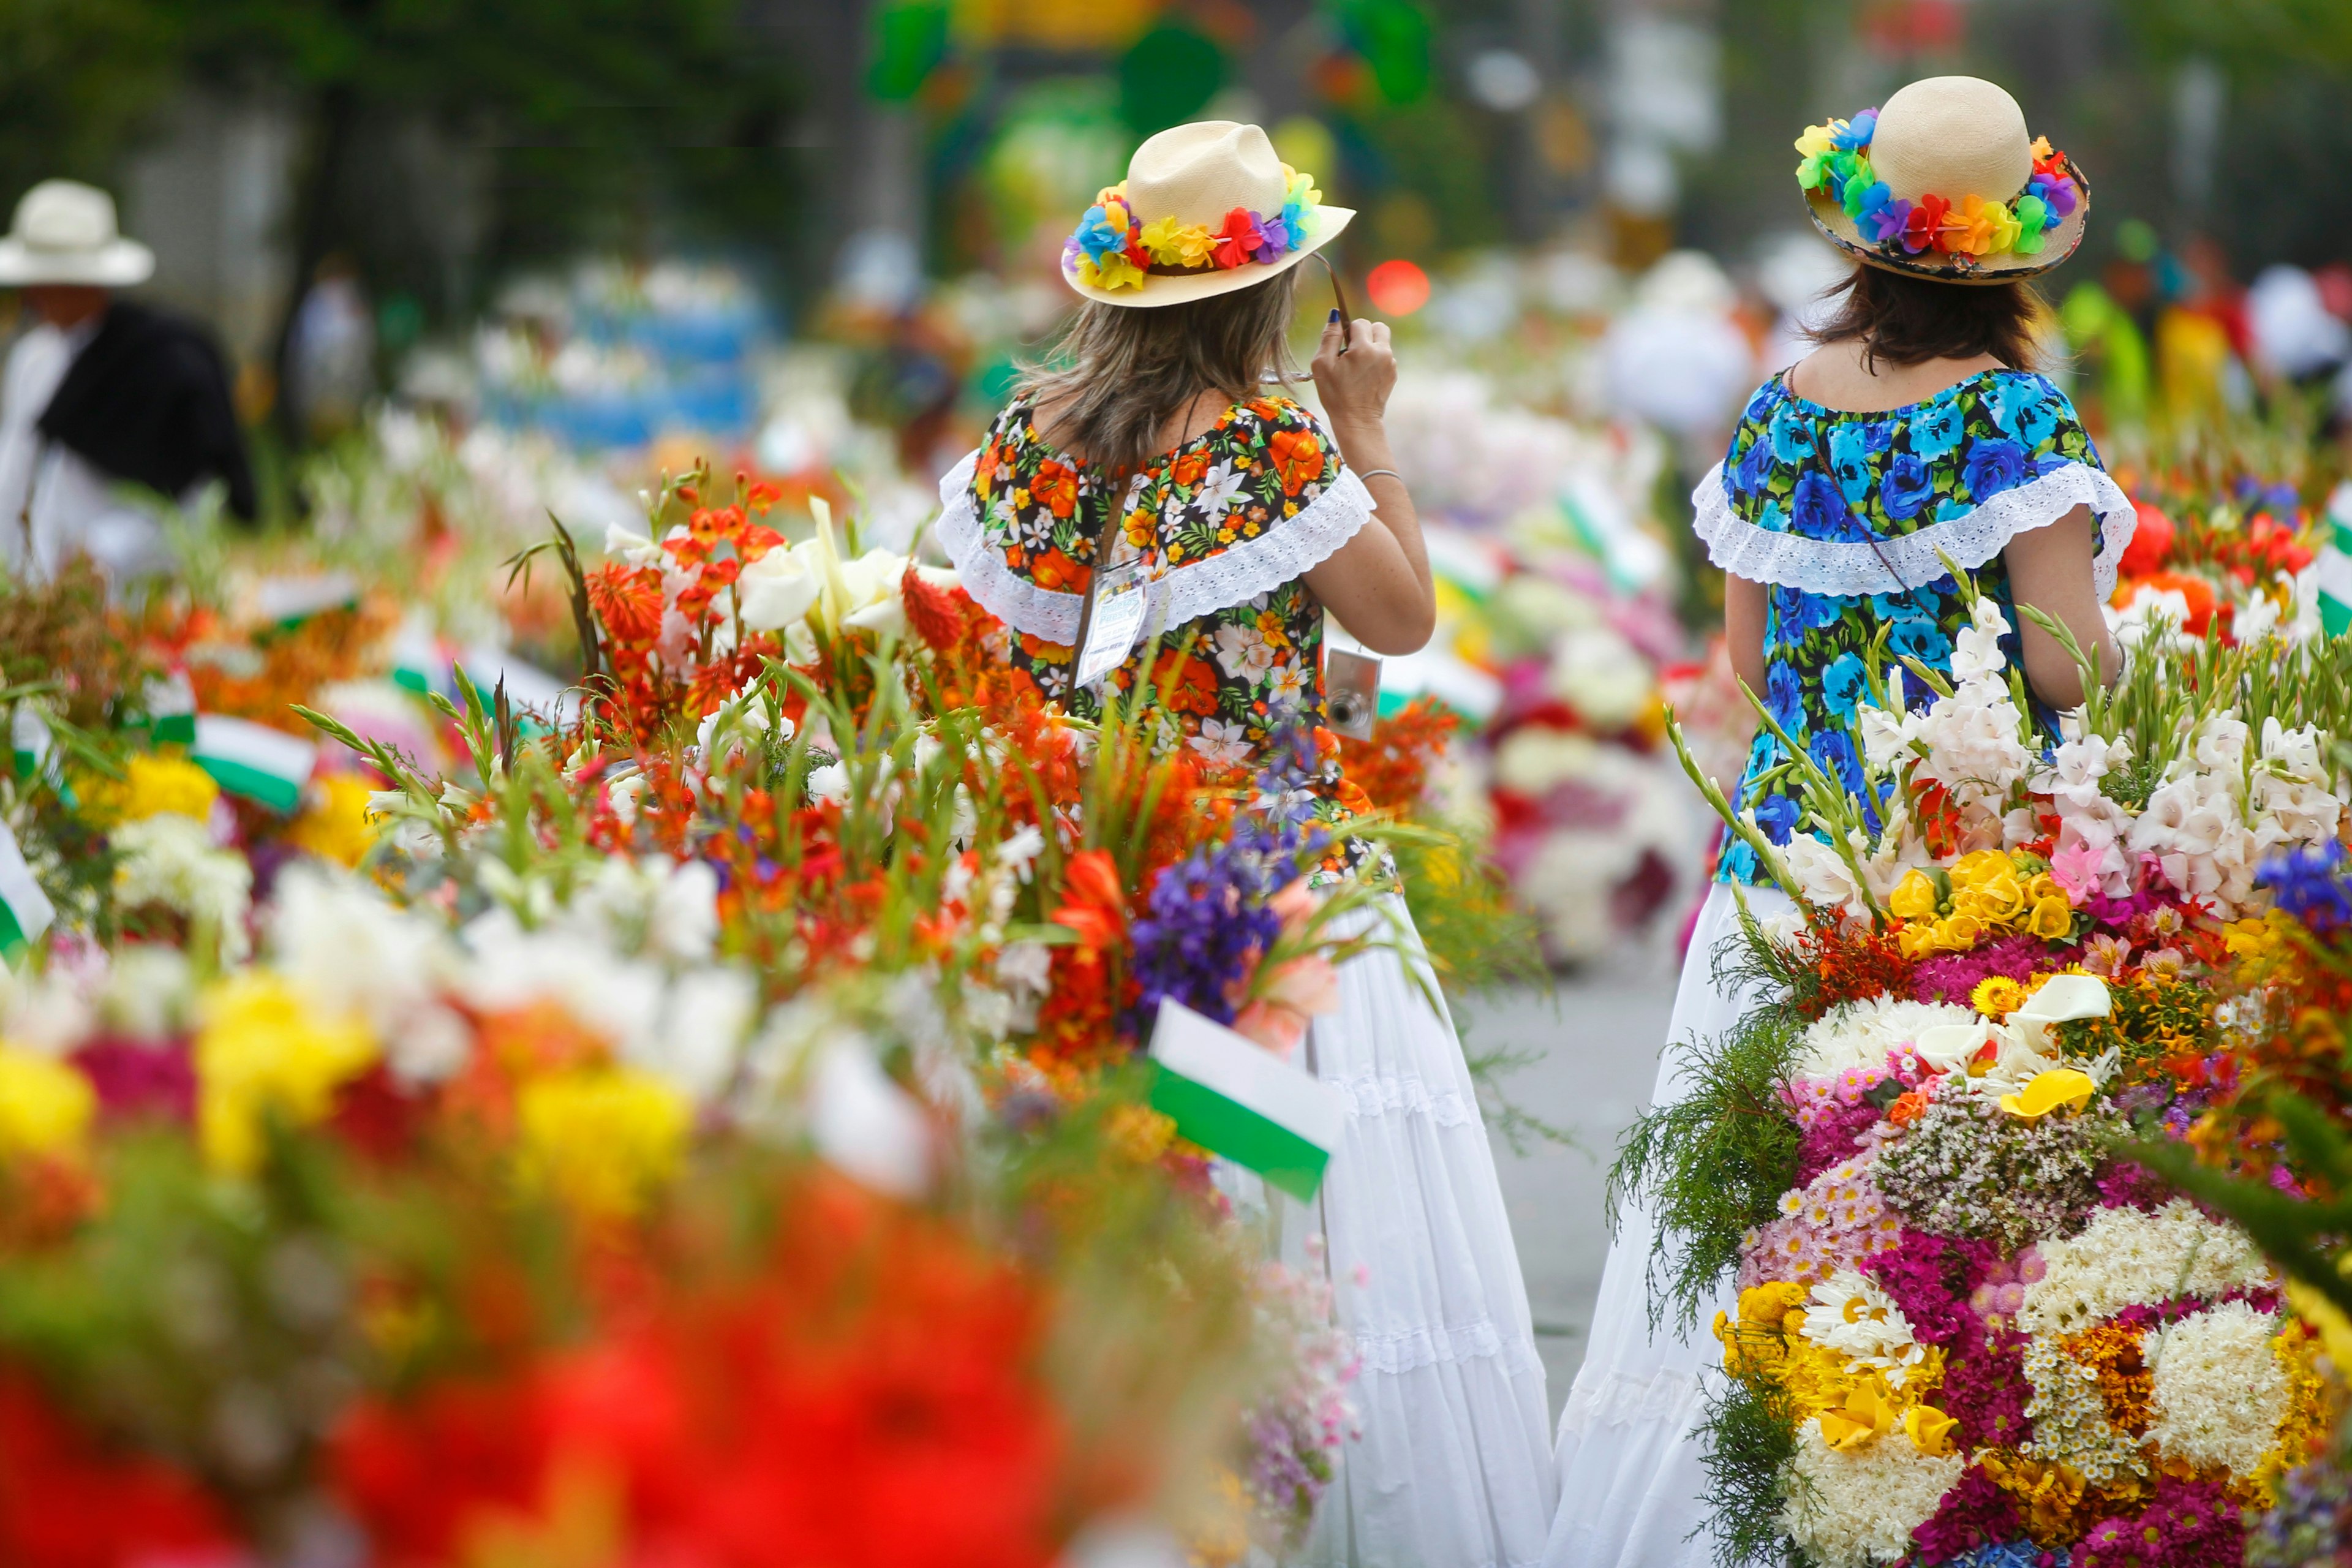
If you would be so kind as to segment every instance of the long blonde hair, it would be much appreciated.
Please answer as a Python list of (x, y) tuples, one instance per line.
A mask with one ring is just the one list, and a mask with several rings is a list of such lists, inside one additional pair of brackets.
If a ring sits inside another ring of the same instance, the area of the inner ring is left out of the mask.
[(1264, 373), (1271, 368), (1286, 383), (1297, 372), (1286, 342), (1294, 310), (1297, 268), (1292, 268), (1264, 282), (1221, 295), (1163, 308), (1123, 307), (1087, 300), (1045, 361), (1023, 364), (1013, 399), (1051, 408), (1058, 445), (1115, 478), (1137, 472), (1161, 451), (1161, 432), (1203, 392), (1218, 391), (1239, 402), (1255, 395)]

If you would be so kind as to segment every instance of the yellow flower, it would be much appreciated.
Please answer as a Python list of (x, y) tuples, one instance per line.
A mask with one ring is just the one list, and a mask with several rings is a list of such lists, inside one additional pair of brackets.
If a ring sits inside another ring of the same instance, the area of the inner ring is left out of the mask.
[(1970, 994), (1969, 1005), (1979, 1014), (1997, 1021), (2004, 1019), (2027, 1000), (2027, 993), (2020, 982), (2007, 976), (1994, 975), (1980, 982)]
[(1131, 219), (1128, 209), (1121, 199), (1115, 197), (1104, 203), (1106, 223), (1114, 230), (1123, 232), (1130, 227)]
[(1942, 949), (1937, 926), (1928, 923), (1914, 922), (1904, 927), (1896, 935), (1903, 956), (1907, 960), (1916, 961), (1932, 956)]
[(1931, 1457), (1945, 1457), (1952, 1452), (1950, 1434), (1957, 1423), (1955, 1418), (1930, 1405), (1918, 1405), (1905, 1412), (1903, 1428), (1919, 1453)]
[(1842, 1405), (1822, 1410), (1818, 1417), (1823, 1440), (1832, 1447), (1842, 1451), (1853, 1449), (1892, 1429), (1898, 1419), (1895, 1404), (1885, 1397), (1883, 1386), (1873, 1378), (1856, 1381)]
[(0, 1044), (0, 1159), (20, 1155), (52, 1156), (79, 1151), (98, 1108), (95, 1093), (88, 1079), (77, 1069), (50, 1058)]
[(598, 1218), (623, 1218), (639, 1210), (653, 1188), (674, 1175), (681, 1163), (693, 1118), (692, 1107), (683, 1094), (660, 1079), (636, 1069), (599, 1068), (549, 1073), (525, 1082), (517, 1098), (520, 1170), (525, 1182), (556, 1195), (582, 1215)]
[(375, 840), (377, 829), (366, 815), (371, 791), (364, 781), (352, 774), (333, 774), (321, 781), (321, 798), (316, 800), (293, 825), (289, 836), (291, 842), (310, 854), (350, 867), (356, 867)]
[(1888, 908), (1891, 913), (1906, 920), (1933, 920), (1937, 912), (1938, 902), (1935, 881), (1919, 868), (1913, 868), (1897, 884), (1889, 896)]
[(84, 788), (87, 814), (103, 826), (171, 814), (207, 821), (220, 790), (215, 781), (199, 766), (180, 755), (142, 752), (129, 758), (122, 779), (98, 779)]
[(1139, 237), (1141, 244), (1157, 265), (1195, 268), (1207, 264), (1213, 246), (1213, 237), (1206, 226), (1187, 225), (1172, 217), (1162, 217), (1144, 226)]
[(1081, 259), (1076, 267), (1080, 281), (1108, 290), (1115, 290), (1124, 288), (1140, 289), (1147, 275), (1120, 252), (1107, 252), (1098, 259)]
[(208, 1162), (231, 1173), (250, 1173), (262, 1158), (265, 1119), (274, 1115), (298, 1127), (320, 1121), (331, 1110), (336, 1089), (376, 1061), (378, 1047), (366, 1029), (355, 1021), (320, 1019), (279, 976), (258, 970), (241, 973), (215, 985), (199, 1002), (200, 1026), (192, 1054), (198, 1082), (199, 1142)]
[(2222, 932), (2226, 949), (2231, 957), (2242, 960), (2266, 958), (2276, 951), (2281, 942), (2283, 930), (2293, 923), (2293, 919), (2283, 910), (2272, 910), (2262, 916), (2242, 919), (2224, 927)]
[(2034, 1121), (2065, 1105), (2080, 1110), (2095, 1090), (2095, 1084), (2086, 1074), (2073, 1068), (2055, 1068), (2039, 1074), (2028, 1083), (2022, 1093), (2000, 1096), (2000, 1110), (2021, 1121)]
[(1287, 201), (1307, 208), (1319, 205), (1323, 198), (1321, 192), (1315, 186), (1312, 176), (1294, 170), (1285, 163), (1283, 169)]
[(1975, 946), (1984, 931), (1984, 923), (1972, 914), (1956, 911), (1952, 916), (1938, 921), (1933, 929), (1937, 946), (1948, 952), (1968, 952)]
[(2352, 1319), (2315, 1288), (2298, 1280), (2290, 1279), (2285, 1286), (2286, 1300), (2296, 1315), (2317, 1328), (2322, 1346), (2341, 1374), (2352, 1377)]
[(1793, 145), (1802, 157), (1811, 159), (1825, 155), (1833, 150), (1831, 127), (1826, 125), (1809, 126)]
[(2069, 934), (2073, 928), (2073, 912), (2070, 903), (2062, 896), (2042, 899), (2034, 902), (2024, 923), (2031, 934), (2049, 940), (2060, 939)]
[(1107, 1119), (1106, 1136), (1112, 1148), (1137, 1164), (1147, 1164), (1157, 1161), (1168, 1149), (1177, 1128), (1171, 1118), (1142, 1105), (1128, 1104), (1116, 1107)]

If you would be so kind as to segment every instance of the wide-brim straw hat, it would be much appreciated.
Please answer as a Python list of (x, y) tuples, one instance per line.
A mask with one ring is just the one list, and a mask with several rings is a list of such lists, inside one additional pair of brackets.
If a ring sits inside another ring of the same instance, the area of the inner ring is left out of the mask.
[(145, 281), (154, 271), (155, 257), (148, 247), (120, 236), (114, 201), (106, 192), (78, 182), (52, 179), (33, 186), (17, 204), (9, 233), (0, 239), (0, 286), (56, 285), (128, 287)]
[[(2037, 174), (2037, 147), (2015, 98), (1997, 84), (1969, 76), (1927, 78), (1902, 88), (1876, 111), (1875, 123), (1863, 147), (1873, 176), (1886, 186), (1891, 199), (1918, 206), (1927, 196), (1941, 198), (1957, 215), (1971, 196), (2013, 208), (2037, 176), (2047, 183), (2052, 174)], [(2084, 238), (2090, 200), (2089, 182), (2069, 156), (2054, 153), (2042, 163), (2073, 186), (2073, 207), (2054, 228), (2044, 229), (2038, 252), (2006, 251), (1979, 256), (1934, 248), (1913, 251), (1899, 239), (1880, 240), (1866, 233), (1825, 183), (1806, 192), (1811, 220), (1824, 237), (1867, 265), (1903, 274), (1956, 283), (2001, 283), (2030, 278), (2060, 266)]]
[[(1148, 138), (1132, 155), (1123, 190), (1125, 202), (1138, 228), (1165, 219), (1217, 232), (1237, 208), (1265, 219), (1281, 216), (1290, 196), (1291, 177), (1261, 127), (1229, 121), (1202, 121), (1173, 127)], [(1339, 235), (1356, 214), (1352, 209), (1317, 204), (1302, 206), (1295, 247), (1270, 260), (1244, 262), (1233, 268), (1184, 271), (1152, 268), (1137, 287), (1110, 289), (1085, 281), (1078, 271), (1079, 254), (1066, 248), (1061, 267), (1066, 282), (1083, 298), (1119, 307), (1148, 308), (1181, 304), (1249, 288), (1294, 268)]]

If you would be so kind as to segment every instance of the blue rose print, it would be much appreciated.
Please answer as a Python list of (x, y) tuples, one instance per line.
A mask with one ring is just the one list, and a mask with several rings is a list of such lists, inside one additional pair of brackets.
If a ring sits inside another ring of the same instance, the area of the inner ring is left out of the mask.
[(1759, 437), (1750, 439), (1736, 468), (1738, 494), (1753, 494), (1763, 486), (1771, 468), (1771, 453), (1769, 444)]
[(1957, 448), (1963, 432), (1963, 411), (1958, 399), (1938, 398), (1911, 422), (1910, 447), (1915, 454), (1931, 462), (1948, 455)]
[(1774, 415), (1769, 428), (1773, 455), (1780, 462), (1791, 464), (1811, 460), (1817, 449), (1815, 436), (1810, 419), (1790, 406), (1784, 405)]
[(1764, 531), (1777, 533), (1788, 531), (1789, 525), (1786, 514), (1777, 500), (1768, 500), (1756, 520), (1756, 527)]
[(1838, 780), (1852, 796), (1867, 799), (1867, 792), (1859, 757), (1849, 734), (1842, 730), (1825, 730), (1814, 734), (1808, 744), (1808, 750), (1814, 762)]
[(1768, 672), (1765, 705), (1773, 719), (1784, 728), (1794, 731), (1801, 726), (1800, 681), (1795, 670), (1787, 659), (1773, 661)]
[(1970, 495), (1980, 502), (2019, 484), (2024, 476), (2025, 453), (2015, 442), (1980, 438), (1971, 443), (1965, 461), (1963, 482)]
[(1932, 494), (1932, 475), (1926, 462), (1915, 454), (1906, 452), (1894, 455), (1880, 488), (1881, 505), (1887, 518), (1896, 521), (1907, 521), (1917, 514)]
[(1915, 616), (1897, 620), (1892, 627), (1888, 640), (1889, 650), (1898, 658), (1915, 658), (1925, 664), (1939, 668), (1948, 668), (1952, 647), (1950, 639), (1936, 623), (1923, 616)]
[(1867, 497), (1873, 479), (1867, 429), (1860, 426), (1848, 424), (1831, 426), (1828, 435), (1832, 468), (1841, 491), (1848, 502), (1858, 505)]
[(1831, 541), (1851, 538), (1856, 531), (1852, 512), (1838, 487), (1824, 478), (1818, 470), (1809, 469), (1798, 479), (1792, 500), (1792, 511), (1797, 532), (1809, 539)]
[(1850, 650), (1840, 655), (1824, 669), (1822, 685), (1830, 714), (1843, 724), (1851, 721), (1861, 700), (1867, 693), (1866, 666), (1859, 653)]
[(1774, 608), (1784, 639), (1792, 641), (1836, 625), (1843, 612), (1843, 602), (1833, 597), (1808, 593), (1783, 585), (1775, 589)]
[(1787, 845), (1798, 823), (1800, 807), (1796, 800), (1787, 795), (1773, 793), (1754, 803), (1757, 823), (1769, 841), (1776, 845)]

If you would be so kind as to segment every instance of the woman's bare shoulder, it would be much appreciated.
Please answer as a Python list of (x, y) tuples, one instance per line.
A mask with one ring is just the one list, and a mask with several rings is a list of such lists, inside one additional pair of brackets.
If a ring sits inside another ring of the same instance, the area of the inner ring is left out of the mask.
[(1886, 362), (1866, 363), (1859, 342), (1843, 341), (1822, 344), (1787, 372), (1788, 388), (1802, 399), (1840, 412), (1885, 412), (1926, 401), (1948, 387), (1989, 372), (2005, 368), (2000, 361), (1989, 354), (1929, 360), (1915, 365), (1895, 365)]

